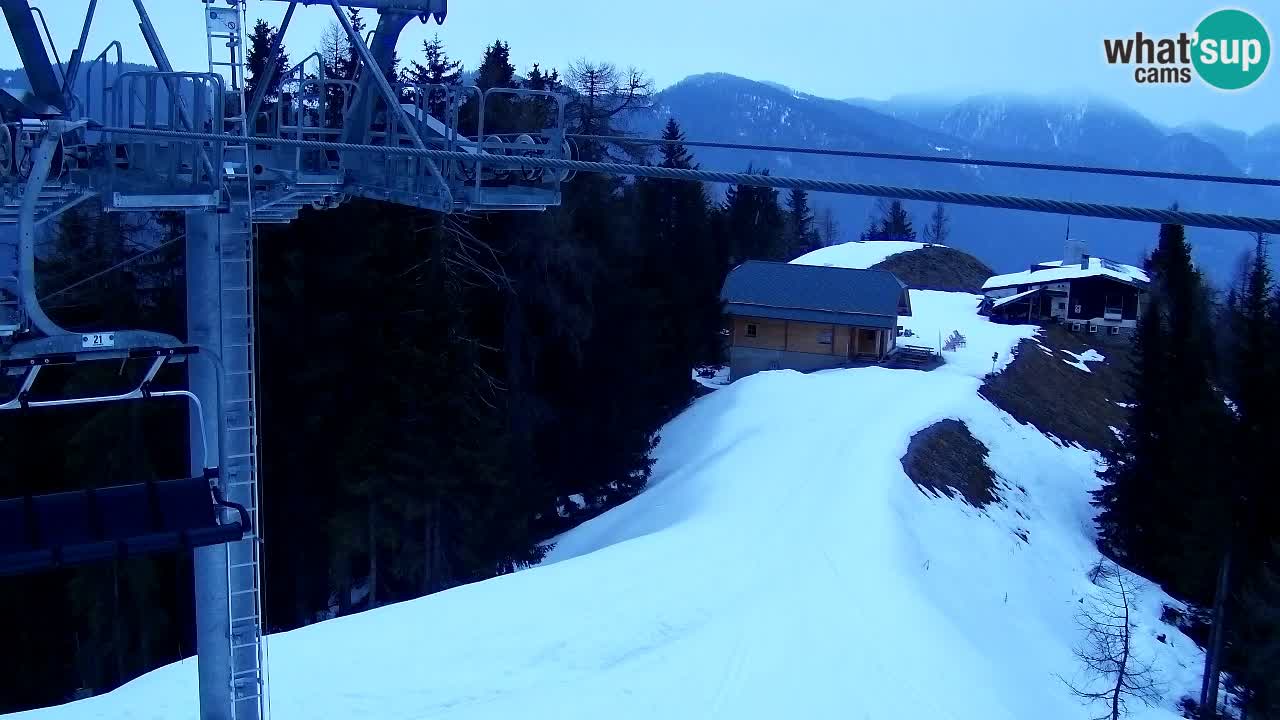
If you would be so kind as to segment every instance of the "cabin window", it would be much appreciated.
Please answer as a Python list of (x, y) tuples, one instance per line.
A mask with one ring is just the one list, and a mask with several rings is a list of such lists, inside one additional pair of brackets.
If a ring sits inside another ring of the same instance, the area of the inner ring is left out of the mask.
[(753, 323), (747, 323), (745, 329), (745, 336), (749, 338), (756, 338), (758, 334), (757, 325)]
[(817, 338), (817, 342), (820, 344), (829, 345), (833, 343), (833, 330), (829, 329), (818, 331)]
[(1122, 314), (1122, 297), (1118, 294), (1108, 294), (1105, 296), (1104, 311), (1107, 314)]
[(1109, 334), (1117, 336), (1120, 334), (1120, 326), (1110, 326), (1108, 330)]

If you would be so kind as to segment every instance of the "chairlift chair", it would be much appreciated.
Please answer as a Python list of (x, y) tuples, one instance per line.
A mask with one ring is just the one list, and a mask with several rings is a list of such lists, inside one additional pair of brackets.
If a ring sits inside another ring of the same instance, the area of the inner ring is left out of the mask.
[[(241, 540), (253, 528), (247, 508), (223, 498), (216, 485), (220, 467), (206, 458), (204, 474), (198, 476), (6, 499), (0, 499), (0, 576), (34, 573), (61, 567), (215, 545)], [(0, 410), (24, 411), (36, 408), (158, 397), (191, 396), (184, 390), (157, 390), (151, 385), (164, 365), (183, 361), (199, 352), (197, 347), (179, 345), (166, 335), (138, 331), (67, 336), (55, 336), (17, 342), (0, 354), (0, 375), (18, 376), (16, 394), (0, 398)], [(141, 360), (149, 362), (139, 382), (129, 391), (111, 395), (36, 400), (31, 392), (42, 371), (48, 367), (103, 360)], [(222, 518), (224, 509), (235, 511), (235, 519)]]

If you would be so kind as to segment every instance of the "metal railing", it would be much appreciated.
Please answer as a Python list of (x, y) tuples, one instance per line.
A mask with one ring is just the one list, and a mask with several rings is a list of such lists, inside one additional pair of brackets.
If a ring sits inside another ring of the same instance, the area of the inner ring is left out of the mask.
[[(224, 126), (225, 96), (222, 77), (214, 73), (143, 71), (131, 71), (118, 74), (112, 90), (112, 126), (152, 129), (188, 129), (199, 132), (221, 131)], [(221, 181), (221, 168), (214, 165), (213, 157), (221, 164), (224, 141), (181, 140), (135, 137), (122, 139), (114, 145), (125, 146), (130, 169), (138, 172), (133, 176), (162, 180), (168, 188), (185, 187), (195, 190), (217, 188)], [(118, 178), (115, 163), (110, 163), (107, 169), (113, 185)]]
[[(81, 117), (95, 120), (105, 123), (109, 118), (106, 113), (111, 112), (115, 105), (112, 96), (120, 75), (123, 71), (122, 48), (119, 41), (113, 40), (89, 63), (85, 73), (85, 100), (82, 106)], [(102, 117), (94, 117), (94, 100), (93, 82), (94, 72), (101, 67), (102, 79), (102, 86), (100, 101)], [(114, 47), (115, 53), (115, 81), (108, 83), (108, 74), (111, 64), (108, 60), (108, 54)]]
[[(319, 53), (313, 52), (282, 75), (276, 107), (274, 133), (276, 137), (309, 140), (337, 141), (341, 139), (345, 119), (359, 96), (359, 84), (352, 80), (326, 77), (323, 60)], [(296, 178), (305, 173), (341, 171), (341, 159), (337, 154), (322, 150), (305, 150), (295, 147), (293, 169)], [(313, 70), (306, 67), (313, 61)]]

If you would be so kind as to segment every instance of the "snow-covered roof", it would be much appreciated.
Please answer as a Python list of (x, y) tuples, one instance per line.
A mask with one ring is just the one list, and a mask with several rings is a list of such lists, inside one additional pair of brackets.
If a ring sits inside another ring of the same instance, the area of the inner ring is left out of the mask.
[(1132, 266), (1097, 257), (1087, 257), (1081, 263), (1067, 265), (1058, 260), (1038, 264), (1045, 268), (993, 276), (985, 281), (983, 285), (984, 290), (1033, 284), (1050, 283), (1089, 277), (1108, 277), (1128, 283), (1146, 283), (1150, 280), (1142, 269)]
[(880, 240), (876, 241), (853, 241), (816, 249), (791, 261), (791, 264), (865, 269), (881, 262), (892, 255), (917, 250), (926, 247), (925, 243), (906, 241)]
[(994, 309), (1017, 301), (1023, 299), (1040, 291), (1039, 287), (1031, 290), (1025, 291), (1009, 296), (998, 299), (991, 304)]

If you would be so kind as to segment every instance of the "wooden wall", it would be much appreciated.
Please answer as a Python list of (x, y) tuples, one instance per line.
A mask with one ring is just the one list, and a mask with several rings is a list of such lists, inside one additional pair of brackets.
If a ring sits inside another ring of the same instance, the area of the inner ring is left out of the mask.
[[(835, 338), (837, 329), (834, 325), (794, 321), (788, 321), (786, 350), (791, 351), (818, 354), (836, 354), (835, 350), (836, 346)], [(819, 342), (820, 336), (831, 341), (825, 343)]]
[[(851, 339), (858, 329), (853, 327), (796, 321), (787, 321), (753, 317), (733, 316), (733, 346), (820, 354), (827, 354), (848, 357)], [(886, 353), (892, 346), (892, 339), (885, 343), (885, 337), (892, 334), (888, 331), (881, 330), (881, 350)], [(756, 325), (756, 337), (748, 337), (747, 324)], [(823, 333), (830, 333), (831, 342), (826, 344), (818, 340)], [(864, 353), (871, 352), (873, 348), (865, 339), (862, 349)]]
[[(761, 318), (754, 318), (735, 316), (733, 320), (733, 344), (737, 346), (782, 350), (786, 349), (786, 321)], [(748, 324), (756, 325), (757, 333), (756, 337), (748, 337), (746, 330)]]

